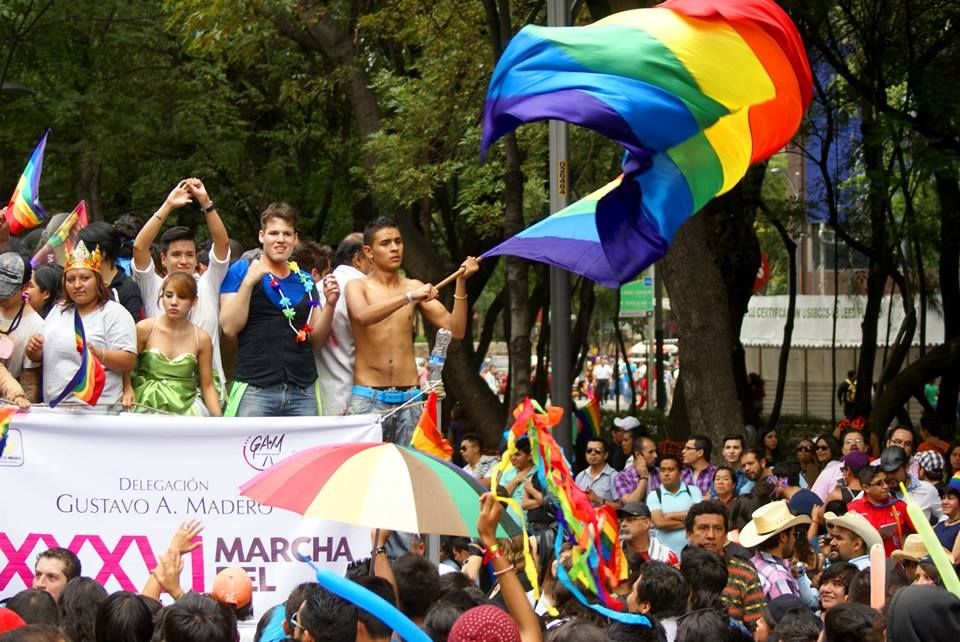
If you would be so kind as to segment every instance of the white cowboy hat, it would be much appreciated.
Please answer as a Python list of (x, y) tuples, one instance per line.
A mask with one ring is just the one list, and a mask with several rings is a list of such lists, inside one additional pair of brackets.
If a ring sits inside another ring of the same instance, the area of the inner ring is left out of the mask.
[(794, 516), (790, 511), (786, 500), (780, 500), (762, 506), (752, 513), (752, 520), (745, 525), (740, 534), (740, 545), (749, 548), (755, 547), (760, 543), (781, 532), (796, 525), (811, 523), (811, 517), (804, 515)]
[(848, 529), (861, 538), (865, 543), (867, 552), (871, 549), (874, 544), (883, 544), (882, 537), (876, 528), (861, 514), (854, 512), (849, 512), (841, 516), (838, 516), (832, 512), (826, 512), (824, 518), (829, 526), (839, 526)]

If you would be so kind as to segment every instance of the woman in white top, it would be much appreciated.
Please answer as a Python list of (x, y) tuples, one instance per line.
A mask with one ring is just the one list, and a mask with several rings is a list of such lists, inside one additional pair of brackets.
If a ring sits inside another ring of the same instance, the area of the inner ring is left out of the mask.
[[(75, 313), (80, 315), (89, 351), (103, 366), (105, 371), (105, 385), (96, 405), (106, 406), (118, 403), (121, 399), (123, 374), (131, 371), (136, 363), (136, 325), (129, 312), (113, 300), (99, 273), (100, 254), (97, 248), (92, 255), (81, 241), (68, 258), (64, 270), (61, 299), (50, 311), (45, 321), (43, 332), (33, 335), (27, 344), (27, 356), (36, 362), (42, 358), (44, 399), (48, 403), (60, 395), (76, 374), (81, 364), (75, 333)], [(76, 397), (71, 393), (61, 403), (77, 402)]]

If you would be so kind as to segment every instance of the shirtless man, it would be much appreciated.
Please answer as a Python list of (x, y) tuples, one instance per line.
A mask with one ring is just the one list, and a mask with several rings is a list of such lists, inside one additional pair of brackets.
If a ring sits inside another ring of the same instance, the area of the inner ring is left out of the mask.
[[(467, 320), (467, 305), (466, 282), (479, 268), (477, 260), (469, 256), (462, 265), (464, 272), (456, 281), (454, 308), (451, 314), (437, 299), (438, 293), (433, 285), (403, 277), (399, 273), (403, 255), (403, 239), (395, 222), (382, 216), (368, 224), (364, 231), (364, 252), (373, 262), (373, 271), (366, 276), (349, 282), (346, 289), (347, 304), (356, 347), (353, 387), (348, 410), (349, 414), (386, 413), (416, 397), (419, 393), (413, 345), (413, 320), (417, 308), (434, 327), (450, 329), (454, 339), (461, 339), (465, 333)], [(418, 405), (411, 405), (393, 414), (383, 422), (384, 440), (408, 446), (422, 410)]]

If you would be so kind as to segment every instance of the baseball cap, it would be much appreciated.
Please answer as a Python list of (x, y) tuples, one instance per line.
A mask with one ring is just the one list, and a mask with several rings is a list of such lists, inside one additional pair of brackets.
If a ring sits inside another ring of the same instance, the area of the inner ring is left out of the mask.
[(641, 426), (641, 422), (636, 418), (632, 416), (625, 417), (618, 417), (613, 420), (614, 425), (625, 430), (632, 430)]
[(9, 609), (0, 606), (0, 634), (16, 629), (21, 628), (26, 626), (26, 622), (15, 612)]
[(252, 581), (245, 571), (239, 567), (228, 567), (216, 575), (211, 592), (211, 597), (219, 603), (232, 605), (238, 609), (245, 608), (252, 600)]
[(883, 471), (888, 473), (906, 465), (908, 458), (904, 449), (898, 446), (889, 446), (882, 451), (880, 461), (880, 466)]
[(18, 254), (14, 252), (6, 252), (0, 255), (0, 297), (8, 297), (15, 293), (25, 282), (25, 277), (26, 264), (23, 258)]
[(932, 450), (926, 450), (921, 452), (917, 453), (916, 457), (919, 467), (936, 477), (941, 477), (944, 467), (944, 461), (943, 457), (939, 452)]
[(627, 515), (641, 517), (651, 518), (651, 512), (646, 503), (641, 501), (634, 502), (629, 502), (617, 510), (618, 515)]
[(856, 475), (864, 467), (870, 464), (870, 459), (868, 455), (861, 451), (852, 451), (843, 457), (843, 465)]

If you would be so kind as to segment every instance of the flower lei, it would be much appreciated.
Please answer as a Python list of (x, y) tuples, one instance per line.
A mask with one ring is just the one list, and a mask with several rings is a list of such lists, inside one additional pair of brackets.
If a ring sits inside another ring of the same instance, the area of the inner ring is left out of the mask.
[[(285, 295), (280, 287), (279, 279), (271, 274), (270, 286), (280, 297), (279, 304), (282, 308), (282, 312), (296, 336), (296, 342), (301, 343), (306, 341), (313, 329), (306, 321), (298, 331), (293, 322), (296, 312), (292, 305), (292, 301)], [(318, 307), (319, 303), (313, 293), (314, 284), (310, 275), (303, 273), (296, 262), (290, 260), (286, 265), (299, 279), (309, 299), (307, 319), (308, 322), (313, 308)]]

